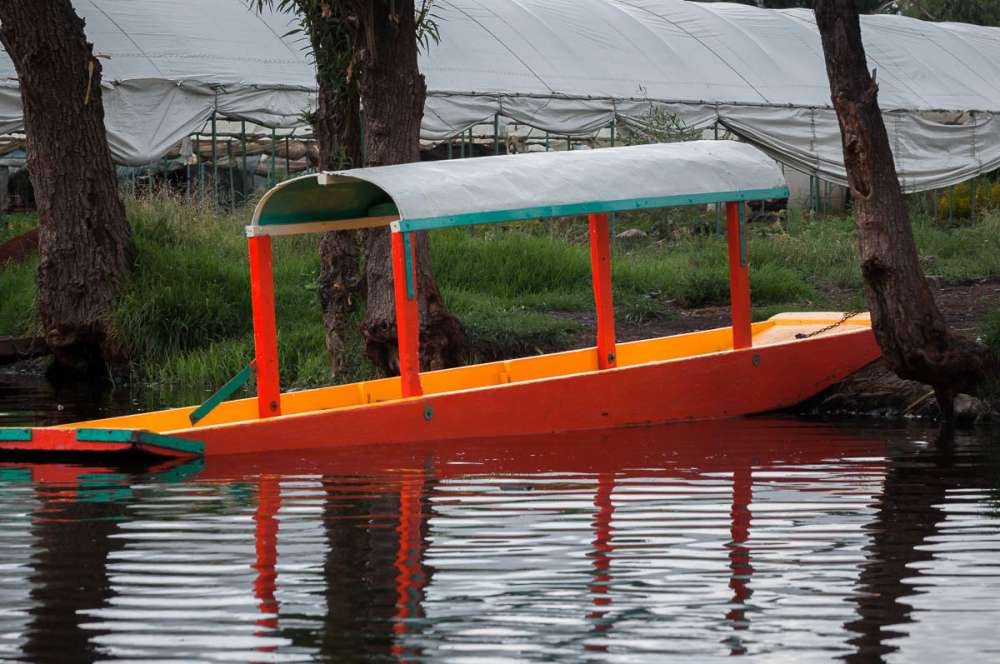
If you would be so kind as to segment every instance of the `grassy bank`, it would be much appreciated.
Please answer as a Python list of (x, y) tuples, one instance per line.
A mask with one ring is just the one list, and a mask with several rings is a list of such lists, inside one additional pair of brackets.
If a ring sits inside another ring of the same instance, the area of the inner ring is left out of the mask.
[[(134, 233), (135, 266), (113, 318), (112, 329), (132, 353), (134, 374), (141, 380), (216, 386), (244, 366), (253, 353), (245, 238), (246, 211), (226, 212), (187, 206), (169, 197), (127, 201), (127, 209)], [(465, 325), (469, 341), (467, 360), (476, 361), (562, 349), (577, 341), (583, 331), (580, 321), (593, 307), (584, 221), (577, 219), (440, 231), (432, 236), (434, 269), (447, 304)], [(711, 232), (716, 216), (691, 209), (655, 214), (619, 215), (616, 229), (640, 228), (647, 236), (617, 244), (614, 263), (617, 316), (625, 324), (639, 324), (673, 317), (685, 309), (728, 303), (728, 281), (725, 239)], [(793, 212), (779, 221), (751, 224), (748, 238), (755, 316), (760, 319), (782, 309), (852, 308), (863, 305), (851, 218), (806, 221)], [(312, 385), (330, 382), (317, 299), (318, 237), (283, 238), (275, 243), (275, 275), (283, 381), (287, 385)], [(974, 224), (945, 229), (924, 215), (914, 218), (915, 233), (928, 272), (947, 282), (1000, 275), (1000, 213), (987, 213)], [(0, 267), (0, 335), (18, 335), (36, 330), (34, 296), (35, 260), (21, 265)], [(357, 380), (371, 375), (356, 331), (363, 312), (358, 310), (352, 322), (340, 380)], [(0, 233), (0, 241), (31, 225), (28, 217), (8, 218)]]

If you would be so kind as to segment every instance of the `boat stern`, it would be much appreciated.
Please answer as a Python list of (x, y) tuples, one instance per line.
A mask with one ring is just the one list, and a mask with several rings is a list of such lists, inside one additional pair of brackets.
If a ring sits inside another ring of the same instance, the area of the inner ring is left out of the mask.
[(46, 427), (16, 428), (0, 428), (0, 462), (6, 457), (17, 455), (60, 456), (64, 457), (81, 454), (91, 455), (95, 454), (142, 455), (163, 458), (192, 458), (204, 456), (204, 444), (199, 441), (154, 433), (146, 430), (124, 429)]

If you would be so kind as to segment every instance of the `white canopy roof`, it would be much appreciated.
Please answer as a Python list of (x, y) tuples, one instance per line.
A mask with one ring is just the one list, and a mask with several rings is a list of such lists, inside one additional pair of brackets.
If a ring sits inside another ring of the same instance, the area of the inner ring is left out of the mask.
[[(765, 10), (741, 4), (688, 2), (684, 0), (436, 0), (435, 13), (441, 38), (420, 59), (430, 89), (422, 129), (424, 139), (442, 140), (476, 124), (515, 121), (559, 134), (587, 135), (617, 121), (636, 124), (648, 122), (653, 107), (675, 114), (689, 128), (706, 128), (717, 122), (786, 163), (836, 182), (845, 182), (837, 120), (832, 109), (818, 33), (810, 10)], [(302, 125), (301, 113), (314, 103), (315, 77), (302, 38), (284, 37), (294, 21), (289, 15), (257, 15), (244, 0), (73, 0), (97, 52), (105, 55), (105, 105), (113, 156), (121, 163), (143, 164), (156, 160), (182, 137), (202, 129), (212, 113), (272, 126)], [(1000, 29), (921, 21), (895, 16), (863, 16), (861, 24), (870, 66), (875, 69), (902, 185), (909, 191), (948, 185), (1000, 167)], [(0, 55), (0, 132), (21, 129), (22, 121), (14, 69), (5, 55)]]
[(284, 182), (267, 193), (257, 205), (249, 235), (276, 235), (388, 225), (405, 232), (459, 225), (720, 202), (787, 197), (783, 174), (773, 160), (752, 146), (731, 141), (697, 141), (681, 143), (487, 157), (473, 159), (424, 162), (311, 175)]

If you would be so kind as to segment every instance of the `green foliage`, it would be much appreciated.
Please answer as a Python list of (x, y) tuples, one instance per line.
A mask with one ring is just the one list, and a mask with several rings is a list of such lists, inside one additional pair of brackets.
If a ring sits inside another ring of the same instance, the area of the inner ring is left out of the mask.
[(1000, 309), (995, 309), (988, 313), (980, 325), (980, 338), (982, 342), (990, 348), (997, 357), (1000, 357)]
[(688, 128), (683, 121), (675, 114), (669, 112), (662, 106), (649, 101), (649, 106), (646, 116), (637, 122), (630, 122), (622, 131), (625, 144), (630, 145), (681, 142), (696, 140), (701, 138), (701, 130)]
[(14, 213), (16, 214), (0, 215), (0, 244), (19, 236), (33, 229), (37, 224), (37, 219), (34, 214)]
[(925, 20), (961, 22), (989, 26), (1000, 26), (1000, 0), (895, 0), (901, 14)]
[(38, 261), (37, 257), (19, 264), (9, 263), (0, 265), (0, 327), (0, 336), (27, 336), (40, 333), (40, 325), (37, 321), (36, 294), (36, 284)]
[[(773, 9), (796, 8), (812, 8), (816, 5), (816, 0), (707, 0), (715, 2), (738, 2), (744, 4)], [(892, 3), (887, 0), (856, 0), (856, 5), (860, 13), (878, 13), (887, 9)]]
[[(971, 180), (959, 184), (939, 195), (937, 201), (937, 218), (942, 223), (959, 223), (972, 217), (973, 186)], [(985, 179), (976, 179), (975, 184), (975, 209), (978, 211), (986, 209), (1000, 209), (1000, 182), (991, 182)]]
[[(133, 232), (135, 271), (125, 284), (111, 323), (115, 336), (131, 353), (135, 377), (145, 381), (215, 387), (239, 371), (252, 358), (252, 327), (243, 211), (225, 212), (206, 206), (193, 208), (167, 196), (126, 201)], [(484, 361), (564, 349), (579, 343), (594, 308), (584, 219), (568, 218), (545, 223), (528, 222), (441, 231), (432, 235), (431, 250), (438, 282), (447, 305), (464, 324), (468, 340), (466, 361)], [(785, 310), (858, 308), (863, 305), (853, 218), (839, 217), (807, 221), (795, 210), (774, 222), (749, 224), (748, 241), (755, 320)], [(614, 248), (613, 261), (615, 305), (619, 325), (672, 318), (685, 308), (728, 305), (727, 247), (724, 237), (702, 231), (714, 226), (714, 212), (695, 208), (677, 213), (668, 233)], [(319, 268), (317, 237), (305, 236), (276, 241), (274, 269), (283, 385), (315, 385), (330, 382), (316, 287)], [(947, 283), (1000, 275), (1000, 211), (988, 211), (966, 227), (943, 228), (927, 215), (913, 216), (914, 235), (927, 271)], [(37, 260), (0, 267), (0, 336), (37, 332), (34, 295)], [(352, 381), (372, 377), (358, 330), (365, 311), (361, 308), (348, 320), (339, 381)], [(983, 323), (985, 342), (1000, 348), (1000, 313)], [(649, 221), (637, 215), (618, 215), (618, 230)], [(30, 219), (17, 222), (26, 230)]]

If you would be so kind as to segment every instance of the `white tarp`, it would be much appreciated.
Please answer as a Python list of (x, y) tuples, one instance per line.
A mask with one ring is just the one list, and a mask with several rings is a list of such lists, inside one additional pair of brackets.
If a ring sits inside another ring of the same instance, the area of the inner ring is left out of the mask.
[[(642, 124), (654, 106), (676, 115), (690, 128), (707, 128), (717, 121), (781, 161), (834, 182), (846, 184), (838, 125), (832, 106), (819, 36), (811, 10), (765, 10), (741, 4), (687, 2), (683, 0), (438, 0), (440, 40), (420, 62), (430, 90), (423, 137), (440, 140), (476, 123), (492, 122), (495, 113), (558, 134), (589, 134), (615, 120)], [(869, 66), (877, 70), (881, 103), (904, 189), (913, 191), (948, 185), (1000, 167), (1000, 85), (1000, 29), (879, 15), (861, 17)]]
[[(831, 105), (819, 37), (809, 10), (764, 10), (741, 4), (688, 2), (684, 0), (436, 0), (434, 10), (442, 39), (420, 58), (429, 92), (421, 134), (428, 140), (444, 140), (475, 124), (492, 123), (496, 115), (558, 134), (590, 135), (614, 121), (643, 124), (654, 105), (674, 114), (693, 130), (719, 122), (787, 164), (837, 183), (845, 183), (838, 126)], [(256, 15), (243, 0), (74, 0), (96, 52), (105, 54), (105, 98), (110, 139), (116, 161), (134, 164), (153, 162), (184, 135), (201, 130), (211, 114), (281, 127), (302, 125), (301, 113), (313, 104), (315, 84), (311, 62), (298, 37), (285, 37), (292, 22), (288, 15)], [(1000, 29), (926, 22), (895, 16), (864, 16), (861, 24), (870, 66), (876, 70), (881, 100), (902, 183), (907, 191), (945, 186), (1000, 167)], [(21, 121), (14, 69), (6, 56), (0, 55), (0, 132), (20, 129)]]
[[(419, 230), (454, 225), (719, 202), (784, 198), (787, 194), (784, 176), (775, 161), (753, 146), (734, 141), (692, 141), (679, 143), (483, 157), (469, 160), (445, 160), (376, 167), (305, 176), (279, 184), (262, 198), (254, 212), (252, 234), (283, 233), (279, 225), (339, 221), (346, 228), (357, 227), (361, 212), (373, 204), (388, 202), (372, 196), (373, 190), (387, 196), (395, 206), (403, 230)], [(378, 211), (379, 225), (386, 225), (395, 218)]]
[[(73, 0), (77, 13), (86, 20), (85, 32), (103, 66), (103, 95), (110, 145), (116, 162), (140, 166), (157, 160), (184, 137), (203, 129), (215, 110), (222, 117), (278, 127), (303, 125), (302, 113), (312, 106), (316, 84), (314, 72), (298, 38), (287, 35), (295, 23), (288, 14), (256, 13), (242, 0)], [(5, 52), (0, 51), (0, 133), (21, 130), (23, 123), (15, 69)]]

